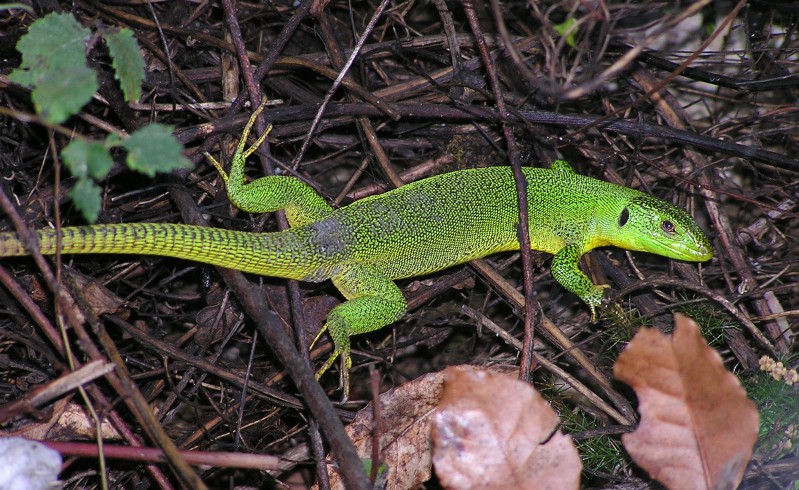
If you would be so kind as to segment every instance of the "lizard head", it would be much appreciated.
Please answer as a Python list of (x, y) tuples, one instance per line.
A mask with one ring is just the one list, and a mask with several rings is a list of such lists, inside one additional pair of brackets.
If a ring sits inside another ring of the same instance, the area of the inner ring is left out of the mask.
[(712, 245), (705, 234), (687, 212), (655, 197), (643, 194), (634, 197), (619, 211), (616, 220), (616, 230), (610, 240), (613, 245), (632, 250), (648, 252), (679, 260), (699, 262), (709, 260), (713, 255)]

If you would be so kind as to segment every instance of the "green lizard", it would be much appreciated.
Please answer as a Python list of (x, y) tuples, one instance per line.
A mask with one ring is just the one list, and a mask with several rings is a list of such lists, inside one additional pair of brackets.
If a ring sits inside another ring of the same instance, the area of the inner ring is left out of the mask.
[[(246, 142), (259, 108), (245, 127), (228, 175), (213, 157), (206, 155), (222, 176), (230, 201), (244, 211), (258, 214), (284, 209), (291, 228), (282, 232), (254, 233), (179, 224), (153, 223), (113, 224), (62, 228), (61, 252), (65, 254), (134, 254), (164, 256), (195, 261), (262, 275), (314, 282), (330, 279), (347, 300), (333, 309), (317, 338), (327, 329), (334, 341), (334, 352), (316, 374), (319, 378), (340, 356), (342, 360), (341, 381), (347, 397), (351, 335), (374, 331), (397, 321), (406, 313), (406, 301), (393, 280), (428, 274), (490, 254), (519, 249), (517, 237), (518, 206), (513, 176), (509, 166), (462, 170), (435, 176), (335, 209), (301, 180), (285, 176), (266, 176), (246, 184), (244, 170), (246, 159), (260, 146), (267, 134), (245, 150)], [(610, 245), (687, 261), (707, 261), (713, 256), (710, 242), (689, 214), (664, 201), (638, 191), (574, 173), (566, 161), (554, 161), (550, 169), (524, 168), (528, 183), (529, 229), (532, 249), (554, 254), (551, 270), (556, 281), (587, 303), (594, 319), (606, 285), (595, 285), (578, 267), (578, 259), (592, 248)], [(28, 255), (16, 233), (0, 232), (0, 257)], [(43, 255), (56, 253), (56, 230), (37, 230), (38, 245)]]

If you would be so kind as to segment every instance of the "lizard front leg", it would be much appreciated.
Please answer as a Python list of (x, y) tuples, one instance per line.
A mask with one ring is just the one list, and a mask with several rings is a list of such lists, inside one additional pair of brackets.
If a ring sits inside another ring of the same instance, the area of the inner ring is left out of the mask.
[(407, 303), (400, 290), (392, 280), (368, 267), (360, 264), (344, 264), (340, 272), (332, 276), (332, 281), (348, 300), (334, 308), (330, 313), (326, 323), (315, 339), (314, 344), (327, 329), (334, 341), (334, 351), (317, 373), (318, 380), (340, 356), (342, 361), (341, 374), (341, 381), (344, 391), (344, 401), (349, 397), (349, 371), (352, 365), (350, 354), (350, 337), (380, 329), (402, 318), (407, 308)]
[(565, 246), (555, 254), (551, 267), (552, 276), (565, 288), (579, 297), (589, 306), (591, 313), (591, 322), (596, 322), (596, 308), (601, 306), (605, 289), (608, 285), (596, 285), (579, 269), (578, 262), (584, 252), (582, 244), (575, 243)]

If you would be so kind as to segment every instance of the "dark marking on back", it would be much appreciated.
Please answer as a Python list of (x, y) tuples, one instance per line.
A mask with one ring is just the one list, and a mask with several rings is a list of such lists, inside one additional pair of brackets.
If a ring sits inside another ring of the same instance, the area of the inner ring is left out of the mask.
[(306, 226), (311, 233), (311, 244), (320, 254), (326, 257), (336, 257), (348, 251), (349, 243), (348, 239), (351, 235), (351, 230), (338, 219), (334, 217), (329, 217), (319, 221), (311, 223)]

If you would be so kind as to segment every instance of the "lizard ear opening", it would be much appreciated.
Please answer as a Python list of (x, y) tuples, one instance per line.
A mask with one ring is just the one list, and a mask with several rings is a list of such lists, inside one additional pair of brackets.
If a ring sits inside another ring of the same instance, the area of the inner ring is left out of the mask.
[(624, 207), (622, 211), (620, 215), (619, 214), (618, 223), (619, 227), (623, 227), (627, 222), (629, 218), (629, 211), (627, 207)]

